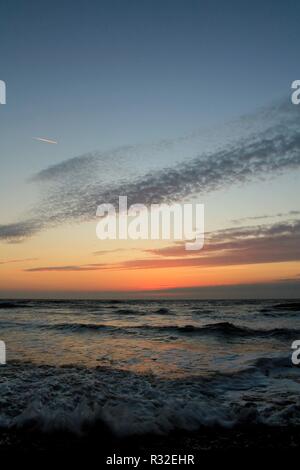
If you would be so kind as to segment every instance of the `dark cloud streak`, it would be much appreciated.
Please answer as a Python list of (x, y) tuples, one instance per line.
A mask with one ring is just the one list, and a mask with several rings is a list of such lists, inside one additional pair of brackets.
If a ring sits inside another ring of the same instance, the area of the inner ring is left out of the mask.
[(94, 263), (81, 265), (51, 266), (37, 267), (24, 269), (28, 272), (40, 272), (63, 271), (67, 272), (84, 271), (94, 271), (107, 269), (116, 270), (130, 269), (134, 270), (139, 269), (177, 268), (184, 267), (197, 267), (201, 268), (240, 265), (295, 261), (300, 261), (300, 221), (292, 221), (288, 223), (268, 225), (266, 226), (246, 227), (239, 229), (229, 229), (212, 232), (201, 251), (196, 252), (185, 250), (184, 243), (179, 242), (164, 248), (154, 250), (147, 250), (147, 253), (156, 257), (130, 260), (117, 263)]
[[(275, 174), (300, 168), (300, 114), (296, 106), (284, 103), (267, 109), (248, 120), (244, 118), (231, 129), (231, 142), (226, 140), (213, 150), (205, 151), (201, 145), (201, 138), (193, 136), (151, 146), (128, 147), (104, 154), (90, 154), (68, 160), (44, 170), (32, 179), (41, 185), (42, 194), (41, 199), (30, 218), (16, 223), (0, 226), (0, 240), (18, 241), (34, 234), (43, 229), (65, 223), (86, 221), (95, 218), (96, 209), (99, 204), (108, 202), (117, 205), (119, 195), (127, 195), (129, 204), (138, 202), (148, 205), (152, 203), (170, 203), (183, 200), (197, 194), (204, 194), (237, 184), (243, 184), (253, 180), (266, 179)], [(150, 159), (164, 162), (163, 166), (149, 168), (143, 172), (143, 155), (145, 160)], [(165, 153), (174, 158), (163, 160)], [(240, 132), (241, 122), (247, 131)], [(176, 151), (180, 153), (179, 158), (175, 158)]]

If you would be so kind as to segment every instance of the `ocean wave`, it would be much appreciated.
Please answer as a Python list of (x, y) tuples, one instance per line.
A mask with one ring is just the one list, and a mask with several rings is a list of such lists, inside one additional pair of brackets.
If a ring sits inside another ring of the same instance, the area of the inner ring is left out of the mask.
[(284, 303), (280, 303), (273, 306), (273, 308), (283, 310), (289, 310), (300, 312), (300, 302), (288, 302)]
[(254, 364), (253, 364), (255, 368), (262, 370), (274, 370), (274, 369), (278, 370), (282, 368), (291, 368), (291, 360), (289, 356), (281, 356), (277, 357), (262, 357), (255, 360)]
[(204, 426), (212, 426), (233, 427), (241, 424), (300, 425), (300, 397), (297, 376), (288, 396), (286, 394), (286, 380), (292, 381), (292, 368), (288, 376), (283, 377), (281, 368), (277, 374), (275, 365), (282, 367), (281, 363), (271, 358), (262, 358), (259, 364), (239, 373), (231, 374), (216, 374), (210, 378), (160, 379), (150, 375), (144, 375), (104, 368), (89, 369), (84, 367), (68, 366), (60, 367), (15, 363), (0, 369), (0, 429), (30, 429), (44, 432), (63, 431), (82, 434), (95, 426), (104, 425), (113, 434), (120, 436), (151, 433), (158, 434), (166, 434), (175, 430), (194, 431)]
[(197, 308), (199, 309), (195, 309), (190, 313), (197, 315), (206, 315), (215, 314), (216, 312), (215, 310), (206, 308)]
[(0, 301), (0, 309), (11, 309), (20, 308), (24, 308), (28, 306), (28, 303), (24, 302), (14, 301)]
[(237, 326), (232, 323), (228, 322), (218, 322), (216, 323), (208, 324), (201, 327), (195, 327), (192, 325), (187, 325), (179, 329), (182, 332), (186, 333), (209, 334), (214, 334), (227, 336), (240, 337), (248, 337), (255, 336), (270, 337), (295, 338), (300, 332), (298, 329), (281, 328), (265, 329), (255, 329), (244, 326)]
[(259, 311), (262, 313), (268, 316), (272, 316), (276, 317), (284, 315), (294, 316), (300, 313), (300, 302), (285, 302), (283, 303), (279, 303), (269, 306), (264, 307)]
[(163, 333), (190, 335), (208, 336), (208, 335), (232, 337), (263, 337), (268, 338), (270, 337), (286, 339), (294, 339), (300, 335), (300, 330), (291, 328), (254, 329), (244, 326), (239, 326), (229, 322), (219, 322), (207, 324), (200, 326), (189, 324), (181, 326), (179, 325), (153, 325), (149, 324), (126, 326), (126, 327), (100, 323), (82, 323), (77, 323), (36, 324), (40, 328), (74, 332), (102, 331), (105, 332), (119, 332), (122, 334), (138, 334), (158, 333), (165, 334)]
[(164, 315), (162, 314), (170, 314), (170, 310), (169, 309), (165, 307), (163, 307), (156, 309), (153, 313), (161, 315), (160, 314)]
[(116, 313), (122, 315), (141, 315), (141, 312), (139, 312), (135, 310), (126, 308), (121, 308), (123, 309), (118, 309), (113, 313)]
[(112, 325), (101, 324), (95, 323), (59, 323), (55, 324), (49, 325), (44, 324), (42, 325), (38, 325), (39, 327), (47, 329), (53, 329), (57, 330), (74, 332), (97, 331), (120, 331), (120, 332), (124, 330), (124, 328)]

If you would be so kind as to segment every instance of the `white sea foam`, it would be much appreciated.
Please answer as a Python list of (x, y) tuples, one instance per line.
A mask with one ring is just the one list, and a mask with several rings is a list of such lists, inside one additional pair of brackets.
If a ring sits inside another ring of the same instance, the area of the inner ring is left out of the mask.
[(31, 364), (10, 364), (0, 376), (0, 428), (33, 428), (44, 432), (55, 431), (69, 431), (80, 434), (100, 424), (107, 426), (112, 433), (119, 436), (150, 433), (163, 434), (176, 430), (194, 431), (201, 427), (218, 425), (228, 427), (243, 423), (258, 423), (274, 425), (300, 424), (300, 400), (299, 369), (290, 369), (287, 375), (287, 359), (281, 358), (274, 360), (268, 358), (259, 360), (256, 366), (242, 372), (231, 375), (217, 375), (207, 379), (196, 378), (172, 380), (163, 380), (154, 377), (101, 368), (89, 369), (72, 366), (64, 367), (35, 366)]

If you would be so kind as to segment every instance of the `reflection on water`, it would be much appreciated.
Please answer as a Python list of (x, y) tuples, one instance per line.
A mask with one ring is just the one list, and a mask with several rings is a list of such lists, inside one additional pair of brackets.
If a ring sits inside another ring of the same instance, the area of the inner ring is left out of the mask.
[(276, 308), (276, 301), (253, 301), (249, 302), (227, 301), (156, 301), (150, 302), (142, 301), (116, 303), (89, 301), (57, 302), (38, 301), (5, 303), (0, 304), (0, 316), (1, 338), (7, 345), (8, 361), (30, 361), (36, 364), (61, 365), (70, 364), (84, 365), (90, 367), (103, 366), (137, 372), (150, 373), (160, 376), (177, 376), (204, 375), (216, 372), (228, 372), (248, 367), (260, 357), (277, 356), (289, 353), (291, 342), (300, 336), (300, 317), (294, 309)]

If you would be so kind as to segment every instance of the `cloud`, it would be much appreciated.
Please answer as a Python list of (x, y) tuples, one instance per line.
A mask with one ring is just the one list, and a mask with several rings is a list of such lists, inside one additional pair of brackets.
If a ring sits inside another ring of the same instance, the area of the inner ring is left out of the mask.
[(255, 216), (244, 217), (236, 219), (232, 219), (231, 222), (235, 224), (241, 224), (241, 223), (254, 221), (270, 219), (271, 218), (280, 218), (285, 217), (296, 216), (300, 215), (300, 211), (296, 210), (291, 210), (287, 212), (282, 212), (274, 214), (267, 214), (263, 215)]
[(22, 259), (16, 259), (4, 260), (0, 261), (0, 265), (3, 265), (15, 263), (19, 263), (30, 262), (38, 260), (38, 258), (24, 258)]
[(128, 146), (104, 153), (96, 152), (73, 158), (45, 169), (32, 177), (31, 181), (40, 185), (41, 197), (31, 216), (22, 222), (0, 226), (0, 239), (11, 241), (31, 236), (41, 230), (61, 224), (75, 221), (80, 222), (94, 219), (98, 204), (109, 202), (117, 205), (119, 195), (127, 195), (130, 204), (137, 202), (145, 204), (181, 201), (196, 194), (204, 194), (237, 184), (243, 184), (253, 180), (268, 178), (283, 171), (290, 171), (300, 167), (300, 110), (287, 101), (262, 110), (252, 116), (244, 117), (221, 129), (215, 129), (210, 133), (197, 132), (185, 137), (150, 145)]
[(88, 271), (94, 271), (103, 269), (107, 269), (107, 265), (98, 263), (97, 264), (77, 265), (72, 265), (50, 266), (46, 266), (24, 269), (24, 271), (31, 272), (51, 272), (62, 271), (67, 272)]
[(132, 248), (115, 248), (117, 249), (102, 250), (98, 250), (94, 252), (92, 252), (93, 255), (98, 256), (106, 255), (112, 253), (121, 252), (125, 252), (137, 250), (138, 249)]
[(270, 225), (250, 227), (243, 227), (236, 229), (228, 229), (217, 231), (209, 235), (209, 237), (206, 241), (203, 249), (196, 254), (192, 251), (185, 250), (184, 243), (179, 242), (165, 248), (148, 250), (146, 253), (157, 256), (154, 258), (149, 258), (126, 261), (120, 264), (120, 268), (127, 269), (147, 269), (189, 267), (211, 267), (279, 262), (296, 261), (300, 261), (300, 221), (293, 221), (285, 223), (281, 223)]
[(225, 285), (203, 286), (199, 286), (171, 288), (143, 293), (144, 297), (150, 297), (155, 295), (158, 297), (165, 298), (200, 299), (222, 299), (256, 299), (299, 299), (299, 280), (295, 279), (291, 279), (288, 283), (284, 280), (280, 280), (273, 282), (266, 282), (249, 284), (235, 284)]
[(63, 271), (69, 272), (107, 270), (124, 270), (172, 268), (189, 267), (197, 267), (201, 268), (240, 265), (294, 261), (300, 261), (300, 220), (270, 225), (261, 225), (250, 227), (231, 228), (209, 233), (203, 249), (198, 252), (185, 250), (185, 242), (178, 242), (164, 248), (145, 250), (147, 254), (155, 257), (139, 259), (132, 259), (116, 263), (94, 263), (78, 265), (36, 267), (23, 269), (28, 272), (40, 272)]
[(25, 238), (33, 235), (42, 230), (44, 224), (43, 220), (33, 219), (34, 218), (22, 221), (5, 225), (0, 225), (0, 240), (4, 240), (8, 241), (19, 242)]

